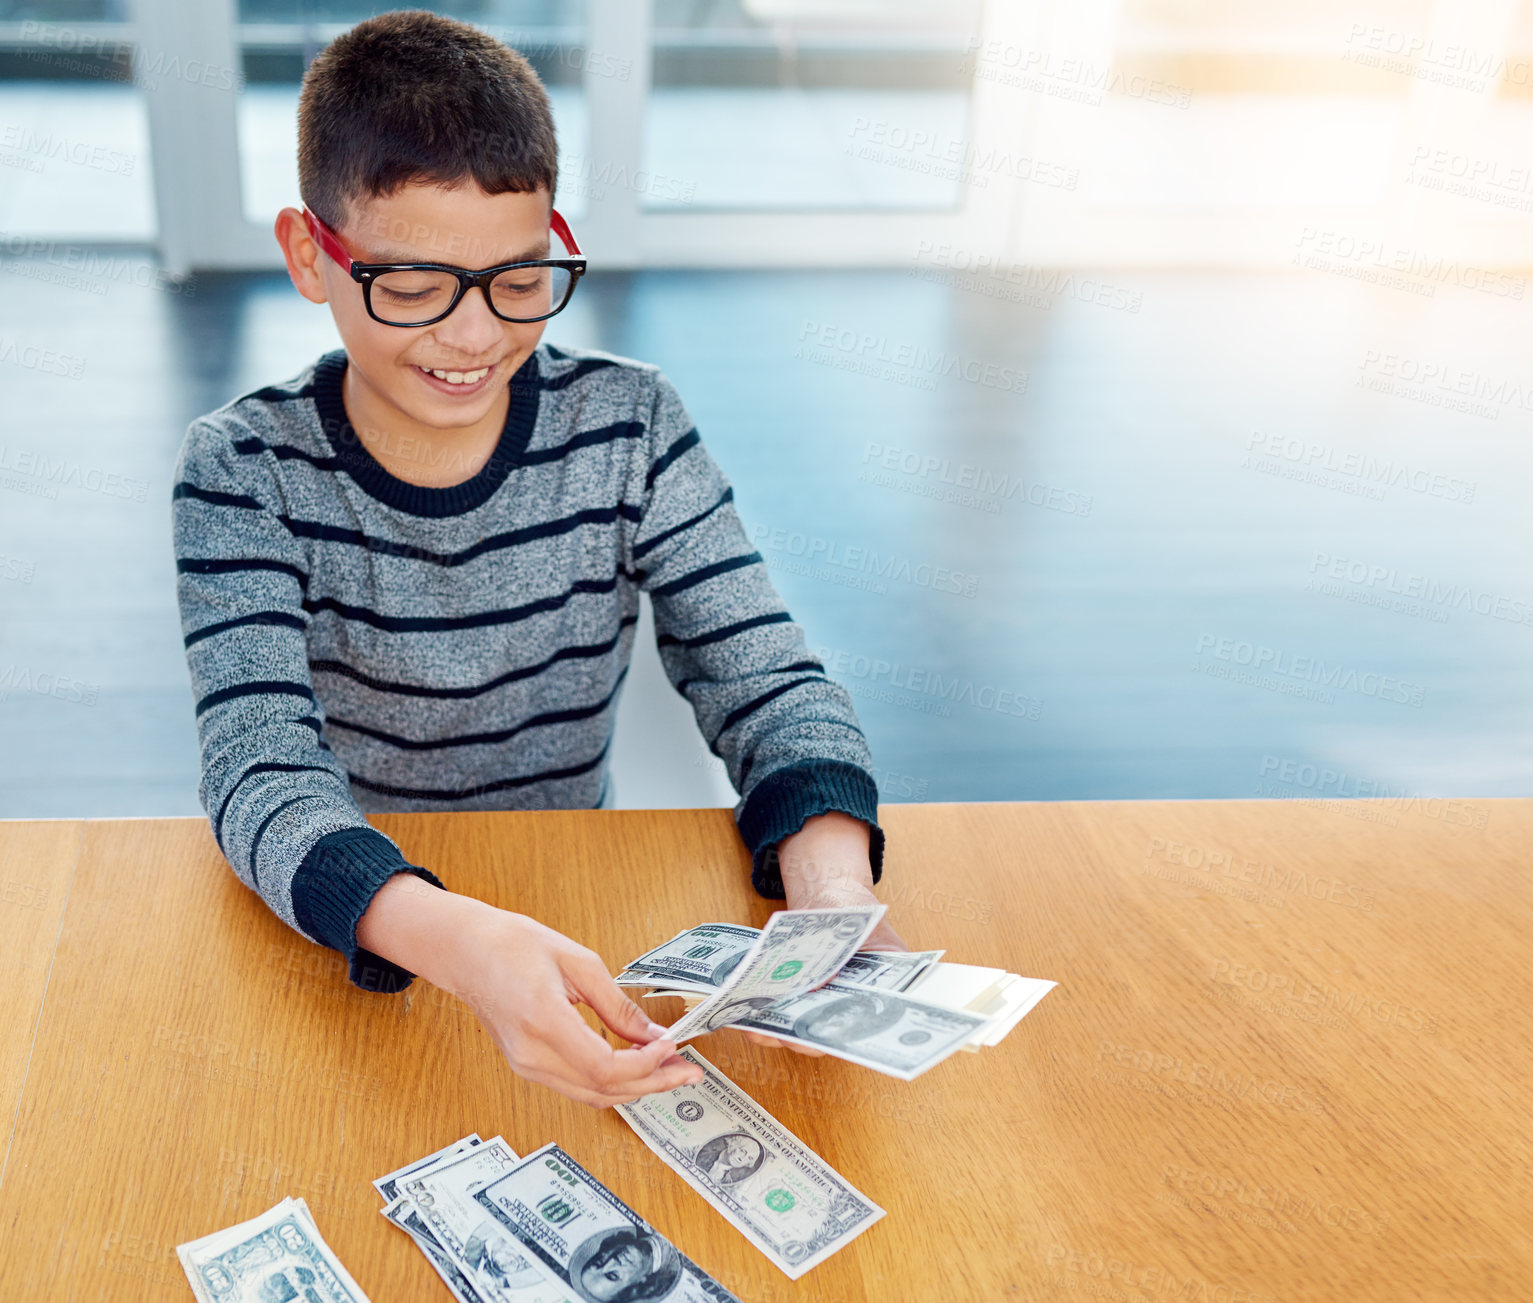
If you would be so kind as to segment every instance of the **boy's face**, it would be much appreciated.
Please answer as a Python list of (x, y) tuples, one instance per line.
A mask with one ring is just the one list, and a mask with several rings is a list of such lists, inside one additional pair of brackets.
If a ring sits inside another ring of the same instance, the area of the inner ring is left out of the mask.
[[(328, 301), (346, 352), (352, 380), (380, 416), (399, 415), (420, 426), (444, 430), (480, 425), (495, 412), (504, 413), (508, 382), (540, 341), (546, 322), (512, 323), (493, 315), (478, 288), (468, 291), (446, 319), (425, 327), (399, 327), (374, 321), (366, 312), (362, 286), (310, 243), (313, 262), (306, 268), (289, 247), (289, 265), (299, 290), (315, 301)], [(386, 198), (353, 201), (345, 224), (336, 232), (355, 262), (434, 262), (471, 270), (549, 256), (551, 199), (548, 191), (487, 195), (470, 180), (453, 188), (415, 182)], [(301, 223), (289, 224), (287, 240), (308, 240)], [(431, 374), (432, 370), (464, 376), (460, 384)], [(564, 256), (561, 246), (551, 256)]]

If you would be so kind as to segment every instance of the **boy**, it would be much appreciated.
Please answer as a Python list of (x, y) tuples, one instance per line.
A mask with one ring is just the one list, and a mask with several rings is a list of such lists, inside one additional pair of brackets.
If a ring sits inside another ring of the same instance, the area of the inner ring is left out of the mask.
[[(597, 1107), (673, 1088), (698, 1076), (590, 951), (529, 918), (455, 893), (368, 825), (361, 811), (595, 807), (606, 803), (606, 752), (642, 588), (651, 594), (664, 667), (743, 797), (735, 812), (758, 890), (798, 908), (872, 900), (884, 850), (868, 750), (847, 694), (824, 676), (744, 537), (727, 482), (702, 445), (673, 389), (654, 367), (596, 352), (570, 352), (540, 342), (545, 323), (573, 293), (585, 264), (553, 206), (557, 148), (544, 89), (523, 58), (480, 31), (426, 12), (407, 10), (363, 21), (322, 52), (305, 75), (298, 122), (301, 211), (285, 208), (274, 225), (294, 286), (313, 303), (328, 303), (344, 345), (288, 381), (250, 393), (191, 423), (181, 455), (173, 503), (179, 598), (202, 751), (200, 798), (231, 867), (289, 926), (347, 956), (354, 983), (396, 992), (417, 973), (468, 1002), (516, 1072)], [(633, 1048), (616, 1050), (571, 1008), (582, 1001)], [(902, 945), (886, 926), (873, 944)]]

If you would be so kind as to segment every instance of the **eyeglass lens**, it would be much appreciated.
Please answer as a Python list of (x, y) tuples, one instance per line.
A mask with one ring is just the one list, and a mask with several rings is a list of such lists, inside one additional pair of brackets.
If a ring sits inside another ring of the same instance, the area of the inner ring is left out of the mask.
[[(442, 315), (457, 289), (458, 280), (450, 273), (416, 269), (385, 272), (374, 278), (371, 288), (371, 306), (376, 316), (390, 323), (405, 325), (429, 321)], [(514, 321), (531, 321), (558, 311), (570, 294), (572, 277), (566, 268), (531, 266), (504, 271), (491, 282), (489, 293), (492, 308), (500, 317)]]

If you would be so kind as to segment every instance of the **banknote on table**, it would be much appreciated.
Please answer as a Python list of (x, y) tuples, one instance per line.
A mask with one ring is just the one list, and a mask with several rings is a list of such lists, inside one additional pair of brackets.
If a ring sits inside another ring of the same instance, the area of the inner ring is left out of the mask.
[(269, 1300), (303, 1299), (307, 1303), (368, 1303), (368, 1298), (322, 1238), (305, 1203), (300, 1199), (287, 1198), (258, 1217), (178, 1246), (176, 1251), (199, 1303), (265, 1303)]
[(642, 1140), (793, 1280), (825, 1260), (884, 1215), (884, 1210), (866, 1198), (689, 1045), (677, 1052), (704, 1071), (702, 1081), (615, 1107)]
[(472, 1199), (561, 1285), (567, 1296), (583, 1303), (604, 1303), (617, 1298), (684, 1303), (740, 1301), (681, 1252), (555, 1144), (537, 1150), (509, 1172), (475, 1191)]
[(411, 1202), (443, 1252), (466, 1279), (482, 1303), (565, 1303), (565, 1294), (546, 1275), (472, 1198), (473, 1192), (517, 1167), (521, 1161), (501, 1137), (496, 1137), (405, 1180), (399, 1190)]
[(435, 1237), (408, 1196), (399, 1195), (398, 1184), (407, 1177), (421, 1174), (440, 1163), (482, 1143), (477, 1133), (471, 1133), (461, 1139), (374, 1181), (375, 1188), (384, 1200), (383, 1216), (409, 1235), (459, 1303), (484, 1303), (478, 1293)]
[[(661, 988), (664, 993), (685, 992), (706, 995), (722, 987), (761, 934), (761, 930), (741, 925), (714, 923), (688, 929), (629, 963), (614, 979), (619, 986)], [(946, 951), (939, 950), (919, 952), (855, 950), (837, 975), (837, 979), (887, 989), (904, 990), (927, 973)]]
[(382, 1210), (382, 1215), (393, 1224), (408, 1234), (459, 1303), (484, 1303), (483, 1299), (456, 1261), (439, 1243), (409, 1196), (400, 1195)]
[(912, 1080), (960, 1048), (989, 1022), (983, 1015), (927, 1003), (901, 992), (874, 990), (832, 982), (818, 989), (785, 1000), (753, 999), (726, 1004), (714, 1009), (712, 1028), (729, 1025), (817, 1048), (829, 1054), (904, 1080)]
[(378, 1178), (372, 1183), (386, 1205), (394, 1202), (399, 1196), (398, 1183), (408, 1176), (423, 1172), (449, 1157), (453, 1157), (484, 1142), (476, 1131), (383, 1177)]
[(888, 907), (879, 904), (838, 908), (784, 911), (774, 914), (741, 961), (715, 992), (669, 1027), (667, 1036), (678, 1044), (723, 1025), (730, 1019), (718, 1020), (722, 1012), (739, 1007), (741, 1001), (777, 1001), (815, 988), (836, 974), (877, 925)]

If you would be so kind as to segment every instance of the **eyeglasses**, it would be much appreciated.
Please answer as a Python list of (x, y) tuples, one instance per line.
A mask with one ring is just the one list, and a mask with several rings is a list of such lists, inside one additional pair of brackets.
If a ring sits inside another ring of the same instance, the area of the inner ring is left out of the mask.
[(471, 271), (440, 263), (355, 263), (336, 234), (305, 207), (302, 214), (316, 243), (363, 288), (364, 303), (370, 317), (383, 324), (406, 327), (430, 326), (450, 315), (470, 288), (479, 287), (492, 313), (503, 320), (523, 324), (547, 319), (564, 309), (587, 265), (564, 218), (552, 209), (550, 228), (571, 256), (507, 264)]

